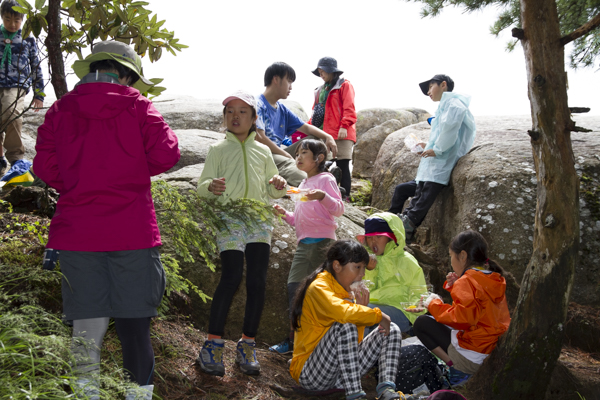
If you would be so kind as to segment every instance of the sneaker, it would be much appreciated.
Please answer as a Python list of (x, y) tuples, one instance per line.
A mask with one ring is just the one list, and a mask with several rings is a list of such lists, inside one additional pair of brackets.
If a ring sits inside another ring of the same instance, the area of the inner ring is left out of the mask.
[(250, 342), (240, 339), (237, 344), (236, 350), (237, 350), (236, 358), (236, 362), (239, 366), (241, 370), (244, 374), (251, 375), (260, 375), (260, 365), (256, 357), (256, 345), (255, 341)]
[(468, 380), (470, 379), (471, 375), (469, 374), (464, 373), (452, 367), (450, 367), (448, 373), (447, 380), (451, 388), (454, 387), (459, 387), (465, 385)]
[(269, 346), (269, 351), (276, 352), (280, 354), (289, 354), (293, 353), (293, 341), (291, 341), (288, 337), (281, 342), (277, 344), (270, 347)]
[(8, 168), (8, 162), (4, 156), (0, 157), (0, 176), (2, 176), (7, 172)]
[(387, 400), (400, 399), (400, 397), (399, 393), (395, 391), (388, 387), (384, 391), (381, 395), (382, 396), (377, 397), (376, 400)]
[(222, 360), (224, 348), (224, 340), (220, 339), (215, 339), (211, 340), (206, 340), (197, 359), (197, 361), (202, 371), (211, 375), (224, 376), (225, 370), (224, 365)]

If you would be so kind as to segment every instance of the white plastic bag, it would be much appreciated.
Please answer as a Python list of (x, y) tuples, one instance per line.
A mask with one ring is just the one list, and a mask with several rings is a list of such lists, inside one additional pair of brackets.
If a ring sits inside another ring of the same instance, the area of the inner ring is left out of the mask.
[(405, 137), (405, 146), (413, 153), (420, 153), (424, 151), (423, 147), (419, 144), (420, 142), (418, 138), (412, 133)]

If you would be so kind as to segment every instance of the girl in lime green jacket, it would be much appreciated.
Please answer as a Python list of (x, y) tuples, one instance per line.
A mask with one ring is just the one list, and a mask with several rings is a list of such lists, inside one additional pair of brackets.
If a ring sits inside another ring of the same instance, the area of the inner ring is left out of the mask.
[[(260, 374), (260, 366), (256, 358), (255, 339), (264, 304), (266, 279), (270, 250), (272, 225), (264, 221), (256, 221), (251, 227), (225, 214), (223, 217), (228, 228), (216, 236), (221, 259), (221, 279), (213, 297), (207, 340), (204, 344), (197, 361), (204, 372), (214, 375), (224, 376), (222, 357), (224, 342), (222, 337), (228, 312), (233, 296), (242, 280), (244, 257), (247, 265), (246, 284), (247, 298), (242, 337), (237, 345), (236, 361), (244, 374), (255, 375)], [(256, 101), (252, 95), (244, 92), (237, 92), (224, 100), (224, 117), (227, 128), (226, 139), (210, 147), (203, 172), (200, 178), (197, 192), (203, 197), (214, 198), (223, 203), (242, 198), (250, 198), (268, 204), (270, 198), (279, 198), (286, 194), (286, 181), (279, 175), (269, 150), (266, 146), (255, 141)]]

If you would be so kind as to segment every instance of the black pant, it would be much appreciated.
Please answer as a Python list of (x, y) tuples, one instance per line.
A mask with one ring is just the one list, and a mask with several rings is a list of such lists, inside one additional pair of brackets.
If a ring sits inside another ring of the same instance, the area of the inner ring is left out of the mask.
[(123, 363), (123, 367), (132, 382), (137, 382), (140, 386), (151, 385), (153, 381), (154, 361), (154, 354), (150, 338), (150, 325), (151, 317), (145, 318), (115, 318), (115, 325), (117, 333), (122, 345)]
[(421, 342), (430, 350), (440, 346), (447, 354), (448, 348), (451, 342), (451, 329), (445, 325), (438, 322), (433, 318), (426, 315), (421, 315), (415, 321), (413, 327), (414, 332)]
[(350, 196), (351, 184), (351, 175), (349, 165), (350, 161), (348, 158), (343, 160), (336, 160), (336, 165), (341, 169), (342, 173), (341, 179), (340, 186), (344, 188), (346, 192), (346, 196)]
[(409, 204), (403, 212), (412, 222), (417, 227), (422, 223), (435, 200), (437, 196), (446, 185), (433, 182), (420, 182), (417, 184), (414, 180), (409, 182), (403, 183), (396, 186), (389, 211), (396, 214), (401, 213), (405, 202), (408, 198), (413, 197)]
[(243, 329), (243, 334), (249, 337), (255, 337), (257, 332), (264, 305), (266, 281), (270, 249), (270, 245), (266, 243), (248, 243), (245, 252), (234, 250), (228, 250), (220, 253), (222, 265), (220, 282), (214, 294), (211, 309), (208, 333), (214, 335), (223, 336), (227, 316), (234, 295), (243, 277), (244, 254), (247, 266), (246, 283), (247, 296)]

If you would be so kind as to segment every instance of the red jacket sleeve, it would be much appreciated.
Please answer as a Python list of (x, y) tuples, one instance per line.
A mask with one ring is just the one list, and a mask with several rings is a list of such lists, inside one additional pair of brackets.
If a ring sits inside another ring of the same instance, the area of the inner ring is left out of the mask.
[(44, 122), (38, 129), (38, 134), (35, 148), (36, 152), (33, 162), (33, 171), (39, 178), (51, 187), (55, 189), (60, 193), (64, 187), (64, 183), (60, 175), (58, 165), (56, 154), (56, 147), (54, 129), (54, 119), (57, 109), (57, 103), (56, 101), (46, 114)]
[(357, 122), (357, 116), (354, 103), (355, 93), (353, 87), (350, 83), (346, 81), (341, 87), (342, 113), (341, 127), (347, 129), (351, 126)]
[(139, 117), (141, 121), (140, 125), (143, 136), (144, 146), (149, 170), (151, 177), (167, 171), (175, 165), (180, 160), (180, 152), (178, 146), (178, 140), (174, 132), (164, 120), (164, 119), (151, 102), (146, 100), (147, 102), (146, 108), (147, 112)]

